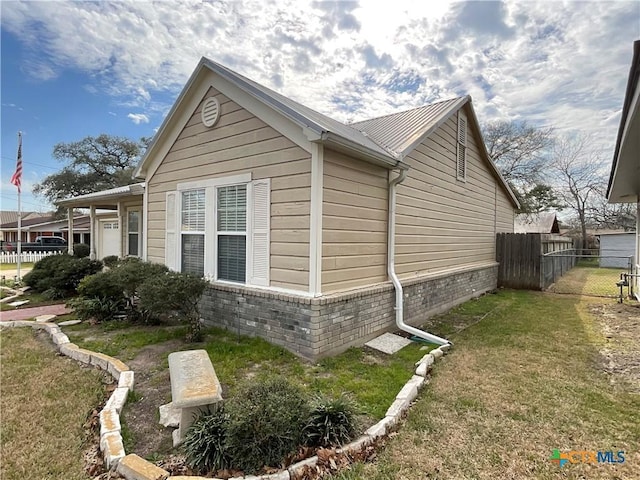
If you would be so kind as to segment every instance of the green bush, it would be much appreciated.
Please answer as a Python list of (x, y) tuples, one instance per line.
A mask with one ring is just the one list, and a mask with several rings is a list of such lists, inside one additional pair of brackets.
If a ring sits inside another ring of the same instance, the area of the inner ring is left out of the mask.
[(189, 467), (199, 470), (203, 474), (229, 468), (231, 464), (231, 457), (228, 450), (227, 441), (227, 429), (230, 416), (225, 412), (223, 404), (218, 404), (210, 410), (200, 414), (186, 433), (184, 444), (184, 448), (186, 455), (186, 461)]
[(72, 295), (75, 293), (80, 282), (85, 276), (94, 274), (100, 271), (103, 267), (102, 262), (88, 259), (89, 258), (78, 258), (65, 254), (49, 256), (35, 263), (33, 270), (24, 276), (24, 282), (38, 292), (42, 292), (49, 291), (48, 295), (53, 298), (59, 298)]
[(302, 391), (282, 377), (254, 380), (239, 390), (239, 394), (226, 406), (230, 416), (227, 432), (227, 446), (232, 458), (232, 465), (246, 473), (253, 473), (265, 466), (280, 466), (287, 456), (293, 454), (301, 443), (301, 433), (309, 412), (308, 402)]
[(111, 268), (115, 267), (118, 263), (120, 258), (116, 255), (110, 255), (103, 258), (102, 261), (105, 266)]
[(311, 410), (306, 425), (303, 430), (304, 441), (306, 445), (314, 447), (329, 447), (340, 446), (350, 441), (355, 436), (357, 425), (357, 412), (354, 402), (344, 395), (335, 399), (331, 399), (320, 396), (316, 397), (312, 403)]
[(123, 289), (116, 276), (111, 273), (111, 271), (105, 271), (83, 278), (79, 283), (77, 291), (80, 296), (90, 298), (101, 298), (105, 299), (109, 298), (115, 300), (125, 300)]
[(199, 301), (207, 285), (205, 280), (192, 274), (169, 272), (164, 274), (147, 278), (139, 287), (137, 292), (139, 299), (139, 308), (151, 318), (159, 318), (163, 315), (175, 315), (187, 321), (190, 327), (190, 331), (187, 340), (192, 341), (198, 341), (202, 338), (200, 319), (198, 307)]
[(73, 249), (73, 256), (74, 256), (78, 258), (85, 258), (90, 256), (90, 246), (86, 244), (74, 244)]
[(111, 271), (122, 287), (124, 294), (132, 300), (137, 295), (139, 286), (147, 279), (163, 275), (170, 270), (165, 265), (149, 262), (145, 262), (135, 257), (130, 257), (120, 260), (118, 263)]

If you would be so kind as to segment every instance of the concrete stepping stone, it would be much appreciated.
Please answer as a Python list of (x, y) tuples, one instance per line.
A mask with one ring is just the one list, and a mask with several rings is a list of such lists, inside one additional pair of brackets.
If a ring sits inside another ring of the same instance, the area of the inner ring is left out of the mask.
[(36, 317), (36, 322), (41, 323), (49, 322), (57, 317), (56, 316), (56, 315), (51, 314), (48, 314), (44, 315), (40, 315)]
[(82, 323), (82, 321), (80, 320), (70, 320), (66, 321), (58, 323), (59, 326), (70, 326)]
[(387, 354), (394, 354), (406, 346), (411, 344), (411, 340), (391, 333), (384, 333), (384, 334), (364, 344), (369, 347)]
[(20, 301), (15, 301), (8, 304), (10, 306), (14, 307), (18, 307), (26, 304), (29, 303), (29, 300), (22, 300)]

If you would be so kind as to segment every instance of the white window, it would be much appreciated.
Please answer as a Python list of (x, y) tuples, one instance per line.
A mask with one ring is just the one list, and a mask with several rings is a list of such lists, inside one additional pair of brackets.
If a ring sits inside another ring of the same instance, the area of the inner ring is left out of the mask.
[(140, 235), (141, 220), (140, 209), (127, 209), (127, 255), (139, 257), (141, 249), (141, 233)]
[(263, 286), (269, 286), (269, 228), (270, 206), (270, 183), (269, 179), (252, 181), (249, 174), (178, 184), (177, 192), (168, 192), (166, 199), (166, 243), (165, 258), (167, 266), (175, 270), (197, 274), (213, 280)]
[(457, 140), (456, 176), (457, 180), (466, 181), (467, 171), (467, 120), (466, 116), (462, 110), (458, 110), (458, 117)]
[(180, 263), (182, 272), (195, 274), (200, 276), (204, 276), (204, 254), (206, 214), (205, 207), (206, 193), (205, 189), (196, 189), (198, 190), (182, 191), (181, 196), (181, 261)]

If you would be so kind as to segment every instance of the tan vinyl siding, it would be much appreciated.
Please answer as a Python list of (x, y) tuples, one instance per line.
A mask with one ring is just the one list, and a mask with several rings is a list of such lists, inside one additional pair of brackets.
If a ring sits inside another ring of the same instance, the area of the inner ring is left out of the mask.
[(148, 183), (148, 256), (151, 261), (164, 262), (165, 192), (175, 190), (178, 183), (251, 172), (253, 180), (271, 178), (271, 231), (270, 286), (308, 291), (309, 272), (310, 169), (311, 165), (310, 154), (295, 144), (246, 110), (217, 91), (211, 89), (203, 98), (215, 95), (220, 103), (221, 117), (212, 129), (202, 125), (200, 113), (202, 101)]
[(495, 234), (499, 231), (513, 231), (513, 208), (495, 176), (481, 157), (476, 137), (470, 123), (468, 127), (466, 182), (456, 179), (456, 151), (457, 115), (453, 115), (426, 140), (404, 159), (410, 167), (407, 178), (398, 188), (396, 230), (396, 271), (403, 278), (471, 264), (495, 260)]
[(323, 170), (323, 234), (322, 291), (325, 293), (368, 285), (386, 280), (386, 245), (388, 188), (387, 184), (388, 174), (386, 169), (374, 166), (330, 150), (325, 150)]

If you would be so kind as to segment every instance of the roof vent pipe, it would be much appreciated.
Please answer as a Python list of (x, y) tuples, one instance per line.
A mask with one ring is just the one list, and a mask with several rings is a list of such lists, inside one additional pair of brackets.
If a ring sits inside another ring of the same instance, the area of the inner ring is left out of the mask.
[(389, 197), (388, 220), (388, 240), (387, 265), (388, 275), (391, 279), (395, 289), (395, 303), (396, 325), (401, 330), (428, 341), (440, 345), (451, 344), (451, 342), (445, 339), (408, 325), (404, 322), (403, 307), (403, 289), (395, 271), (395, 227), (396, 205), (396, 186), (405, 180), (407, 173), (407, 169), (401, 169), (399, 175), (394, 179), (389, 181)]

